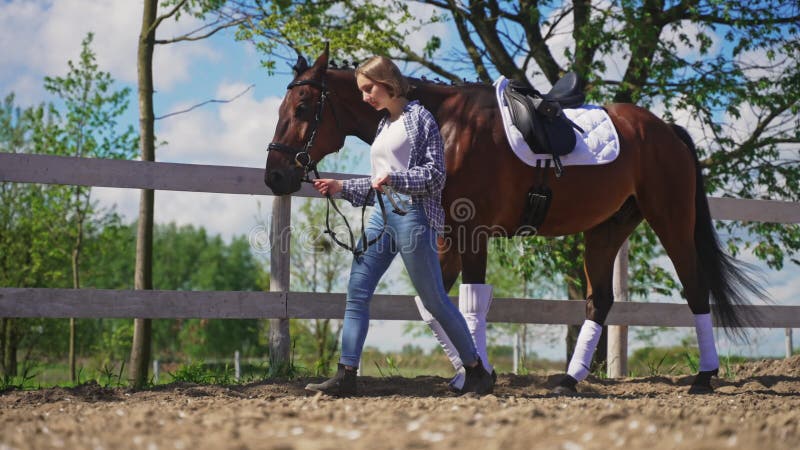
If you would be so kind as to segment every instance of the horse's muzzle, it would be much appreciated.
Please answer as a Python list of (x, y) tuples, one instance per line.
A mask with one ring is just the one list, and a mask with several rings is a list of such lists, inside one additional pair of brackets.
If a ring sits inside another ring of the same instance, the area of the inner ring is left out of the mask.
[(273, 194), (278, 195), (284, 195), (293, 193), (299, 190), (301, 186), (301, 177), (299, 171), (293, 168), (289, 168), (285, 169), (266, 170), (264, 180), (266, 185), (271, 189)]

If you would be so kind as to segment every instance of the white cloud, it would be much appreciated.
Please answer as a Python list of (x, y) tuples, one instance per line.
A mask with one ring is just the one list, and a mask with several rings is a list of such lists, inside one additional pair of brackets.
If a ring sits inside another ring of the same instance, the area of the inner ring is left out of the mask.
[[(236, 166), (263, 167), (266, 160), (265, 148), (273, 136), (278, 117), (278, 110), (283, 98), (269, 97), (259, 100), (255, 98), (255, 91), (251, 89), (241, 97), (230, 103), (221, 104), (218, 108), (207, 107), (159, 121), (158, 137), (167, 141), (168, 145), (157, 151), (157, 160), (162, 161)], [(244, 91), (248, 85), (241, 83), (224, 83), (219, 86), (215, 95), (216, 99), (230, 99)], [(178, 104), (170, 106), (169, 111), (179, 111), (192, 105)]]
[[(549, 24), (556, 24), (551, 30), (548, 25), (542, 29), (542, 33), (550, 35), (547, 44), (554, 59), (561, 67), (565, 68), (571, 63), (565, 53), (569, 49), (574, 55), (575, 45), (573, 34), (574, 22), (571, 10), (564, 15), (566, 9), (571, 9), (570, 4), (552, 10), (546, 19)], [(605, 78), (617, 80), (621, 79), (628, 65), (629, 55), (622, 50), (616, 49), (609, 54), (603, 55), (599, 54), (595, 57), (601, 57), (606, 66), (606, 71), (600, 75)], [(527, 75), (537, 89), (544, 90), (551, 85), (534, 61), (531, 61)], [(593, 15), (598, 16), (600, 10), (609, 9), (615, 7), (606, 1), (604, 1), (595, 6)], [(620, 27), (620, 23), (612, 22), (605, 25), (606, 32)], [(518, 66), (522, 64), (524, 57), (520, 56), (517, 60)]]
[[(443, 22), (437, 22), (426, 25), (420, 29), (410, 33), (410, 27), (405, 27), (400, 31), (407, 31), (406, 43), (410, 48), (416, 52), (421, 53), (428, 42), (433, 36), (437, 36), (443, 41), (443, 47), (446, 47), (449, 40), (449, 29), (447, 23)], [(441, 13), (441, 9), (433, 6), (419, 3), (414, 3), (409, 6), (409, 10), (412, 16), (419, 20), (428, 20), (435, 14)]]
[[(210, 234), (220, 234), (226, 241), (236, 235), (248, 235), (258, 223), (256, 218), (259, 214), (259, 201), (261, 217), (269, 217), (273, 197), (260, 196), (169, 191), (156, 191), (154, 217), (155, 223), (162, 224), (174, 222), (179, 225), (203, 226)], [(128, 223), (137, 220), (140, 197), (140, 191), (135, 189), (93, 188), (92, 195), (105, 209), (114, 206), (116, 210), (123, 218), (123, 222)]]
[[(68, 60), (78, 60), (81, 42), (88, 32), (94, 32), (95, 38), (92, 46), (101, 70), (109, 71), (118, 81), (136, 83), (136, 52), (142, 14), (141, 2), (122, 0), (89, 0), (29, 1), (13, 0), (0, 3), (0, 48), (4, 48), (3, 64), (0, 68), (0, 84), (19, 89), (33, 101), (41, 101), (42, 90), (31, 89), (29, 78), (41, 80), (44, 75), (60, 75), (66, 73)], [(218, 57), (208, 44), (202, 41), (175, 45), (157, 46), (154, 58), (156, 89), (168, 89), (188, 77), (190, 64), (197, 59), (214, 60)], [(159, 29), (158, 37), (171, 37), (198, 28), (200, 21), (183, 15), (180, 22), (166, 20)]]
[[(205, 107), (158, 122), (157, 136), (159, 140), (167, 140), (167, 145), (157, 148), (156, 161), (251, 167), (263, 167), (266, 160), (265, 148), (274, 133), (281, 98), (269, 97), (259, 100), (255, 98), (255, 92), (251, 90), (235, 101), (215, 107)], [(210, 233), (220, 233), (227, 239), (234, 235), (246, 234), (256, 225), (257, 203), (261, 201), (263, 213), (268, 216), (272, 202), (271, 197), (166, 191), (157, 191), (155, 203), (155, 223), (170, 223), (203, 225)], [(139, 190), (94, 188), (94, 196), (105, 206), (116, 205), (119, 212), (130, 222), (138, 216)], [(247, 85), (239, 83), (224, 83), (217, 88), (215, 98), (226, 99), (233, 97), (246, 89)], [(168, 111), (176, 111), (192, 106), (187, 104), (174, 104)]]
[[(671, 43), (675, 45), (677, 56), (690, 61), (694, 61), (702, 57), (699, 50), (700, 45), (699, 41), (696, 37), (704, 34), (711, 40), (711, 44), (708, 50), (708, 55), (716, 55), (722, 48), (722, 39), (716, 32), (705, 25), (687, 20), (683, 20), (670, 27), (663, 30), (660, 39), (664, 42)], [(680, 39), (683, 34), (691, 43), (691, 45)]]

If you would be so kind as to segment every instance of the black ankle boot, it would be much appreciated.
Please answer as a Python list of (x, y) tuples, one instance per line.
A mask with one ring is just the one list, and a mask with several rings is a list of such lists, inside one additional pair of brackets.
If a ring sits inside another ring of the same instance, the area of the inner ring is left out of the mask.
[(491, 394), (493, 391), (494, 381), (492, 375), (484, 368), (480, 359), (478, 359), (478, 364), (473, 367), (464, 366), (465, 371), (466, 373), (464, 385), (461, 390), (462, 393), (466, 393), (473, 392), (479, 395)]
[(720, 369), (715, 369), (710, 371), (700, 371), (693, 382), (688, 392), (690, 394), (710, 394), (714, 392), (711, 382), (712, 377), (717, 377)]
[(563, 378), (560, 380), (559, 385), (554, 388), (552, 392), (557, 395), (573, 396), (577, 394), (576, 386), (578, 382), (576, 379), (568, 374), (565, 374)]
[(307, 392), (312, 393), (321, 392), (328, 395), (340, 397), (354, 396), (357, 392), (356, 388), (357, 368), (347, 369), (343, 364), (339, 363), (337, 373), (331, 378), (321, 383), (310, 383), (304, 388)]

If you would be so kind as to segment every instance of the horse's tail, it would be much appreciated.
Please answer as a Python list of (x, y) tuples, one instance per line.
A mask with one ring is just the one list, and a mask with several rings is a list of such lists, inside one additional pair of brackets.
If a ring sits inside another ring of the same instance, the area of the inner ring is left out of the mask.
[(768, 296), (754, 277), (754, 267), (737, 260), (723, 251), (713, 224), (696, 147), (688, 132), (679, 125), (671, 124), (672, 129), (691, 151), (695, 161), (696, 190), (695, 195), (695, 221), (694, 240), (699, 262), (699, 269), (701, 278), (709, 290), (715, 304), (714, 313), (716, 322), (724, 327), (728, 335), (746, 339), (746, 334), (743, 328), (752, 323), (753, 316), (743, 317), (734, 306), (749, 304), (748, 298), (751, 294), (767, 300)]

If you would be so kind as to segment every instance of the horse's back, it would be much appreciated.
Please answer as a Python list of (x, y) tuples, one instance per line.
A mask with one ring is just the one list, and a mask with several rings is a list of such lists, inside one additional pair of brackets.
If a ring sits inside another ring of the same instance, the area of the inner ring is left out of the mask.
[(613, 103), (604, 106), (610, 117), (617, 131), (620, 141), (620, 152), (633, 157), (635, 164), (644, 176), (652, 175), (656, 172), (668, 173), (675, 169), (683, 173), (694, 173), (695, 161), (695, 156), (684, 140), (676, 133), (674, 127), (645, 108), (630, 103)]

